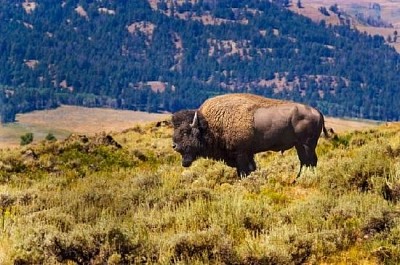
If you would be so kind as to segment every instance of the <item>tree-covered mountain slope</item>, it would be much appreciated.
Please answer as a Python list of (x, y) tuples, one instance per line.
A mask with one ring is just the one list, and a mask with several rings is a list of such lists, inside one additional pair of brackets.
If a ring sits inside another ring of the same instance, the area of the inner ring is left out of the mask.
[(109, 1), (69, 0), (58, 2), (46, 0), (28, 1), (14, 0), (8, 1), (0, 0), (0, 66), (0, 108), (2, 121), (12, 121), (18, 112), (54, 107), (61, 103), (88, 106), (100, 106), (151, 111), (174, 111), (184, 108), (197, 108), (204, 99), (213, 95), (232, 92), (249, 92), (308, 103), (321, 109), (325, 114), (335, 116), (348, 116), (387, 120), (400, 120), (400, 93), (399, 56), (394, 49), (384, 44), (383, 38), (367, 36), (346, 26), (328, 26), (323, 22), (316, 24), (309, 19), (292, 13), (278, 3), (258, 0), (234, 1), (177, 1), (147, 0)]

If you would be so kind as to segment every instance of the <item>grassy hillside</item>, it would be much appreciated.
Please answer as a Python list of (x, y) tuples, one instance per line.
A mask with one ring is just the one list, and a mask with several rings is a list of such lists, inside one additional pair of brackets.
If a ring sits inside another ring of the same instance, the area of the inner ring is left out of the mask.
[(140, 263), (163, 264), (291, 264), (311, 263), (340, 264), (398, 264), (400, 260), (400, 248), (397, 243), (400, 238), (400, 124), (389, 124), (373, 129), (343, 133), (330, 140), (321, 139), (317, 150), (320, 161), (316, 171), (307, 171), (293, 184), (298, 167), (298, 161), (294, 150), (284, 154), (266, 153), (257, 156), (258, 170), (245, 179), (237, 179), (234, 170), (218, 162), (202, 159), (186, 170), (180, 166), (180, 158), (171, 148), (172, 129), (166, 126), (156, 127), (154, 123), (146, 123), (113, 135), (100, 134), (90, 137), (73, 135), (63, 141), (39, 143), (19, 149), (0, 151), (0, 264), (131, 264)]

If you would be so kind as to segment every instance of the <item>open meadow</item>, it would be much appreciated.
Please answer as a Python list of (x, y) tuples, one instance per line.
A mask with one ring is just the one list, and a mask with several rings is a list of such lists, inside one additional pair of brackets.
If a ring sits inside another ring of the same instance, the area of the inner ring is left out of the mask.
[(170, 116), (166, 114), (159, 114), (136, 111), (118, 110), (102, 108), (89, 108), (64, 105), (58, 108), (50, 110), (36, 111), (17, 115), (17, 122), (8, 124), (0, 124), (0, 148), (13, 147), (20, 145), (20, 136), (30, 132), (34, 134), (34, 140), (44, 140), (47, 134), (52, 133), (58, 139), (64, 139), (72, 133), (91, 135), (101, 132), (120, 132), (133, 126), (138, 123), (153, 121), (158, 121), (167, 119)]
[(200, 159), (189, 168), (182, 168), (180, 156), (171, 148), (172, 128), (165, 124), (158, 126), (151, 121), (132, 124), (121, 131), (83, 135), (74, 134), (62, 140), (52, 141), (40, 140), (28, 146), (2, 149), (0, 155), (0, 264), (240, 264), (400, 264), (400, 258), (400, 132), (400, 124), (392, 123), (364, 128), (336, 129), (337, 135), (329, 139), (321, 138), (317, 148), (319, 163), (315, 171), (305, 170), (297, 182), (293, 183), (299, 164), (295, 150), (283, 153), (263, 153), (255, 156), (259, 168), (248, 177), (241, 179), (236, 176), (235, 170), (215, 161)]

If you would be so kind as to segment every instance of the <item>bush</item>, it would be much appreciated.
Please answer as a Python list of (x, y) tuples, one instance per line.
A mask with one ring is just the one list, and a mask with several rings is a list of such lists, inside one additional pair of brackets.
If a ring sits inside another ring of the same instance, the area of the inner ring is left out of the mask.
[(106, 227), (97, 227), (86, 225), (76, 225), (73, 231), (67, 233), (59, 232), (53, 226), (45, 225), (40, 228), (28, 231), (29, 234), (23, 235), (23, 239), (19, 243), (16, 248), (17, 251), (14, 257), (14, 264), (53, 264), (58, 263), (73, 262), (77, 264), (105, 264), (109, 261), (114, 261), (119, 260), (119, 264), (127, 264), (150, 263), (158, 258), (158, 254), (155, 248), (139, 238), (136, 234), (116, 226)]
[(210, 228), (212, 229), (191, 233), (184, 233), (174, 236), (171, 240), (171, 246), (173, 254), (172, 262), (182, 261), (187, 264), (189, 264), (196, 260), (203, 262), (210, 263), (222, 262), (224, 264), (233, 264), (237, 262), (237, 256), (233, 248), (233, 243), (226, 234), (224, 234), (219, 228)]
[(33, 142), (34, 137), (33, 133), (26, 133), (26, 134), (21, 136), (20, 139), (21, 137), (20, 145), (22, 146), (27, 145)]
[(52, 142), (52, 141), (56, 141), (57, 139), (52, 133), (48, 133), (45, 138), (46, 140)]

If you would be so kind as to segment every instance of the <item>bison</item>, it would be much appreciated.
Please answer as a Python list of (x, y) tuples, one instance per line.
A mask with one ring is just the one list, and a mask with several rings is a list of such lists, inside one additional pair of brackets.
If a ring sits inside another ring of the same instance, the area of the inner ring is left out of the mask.
[(173, 149), (182, 155), (182, 167), (189, 167), (197, 158), (202, 157), (225, 161), (228, 166), (236, 168), (238, 176), (246, 176), (256, 169), (254, 154), (265, 151), (278, 151), (283, 152), (293, 147), (296, 148), (300, 164), (299, 176), (303, 166), (314, 167), (318, 164), (315, 149), (322, 130), (327, 137), (328, 134), (324, 124), (324, 118), (320, 111), (307, 105), (287, 101), (272, 99), (250, 94), (227, 94), (207, 99), (198, 110), (182, 110), (173, 114), (172, 121), (174, 129), (173, 138)]

